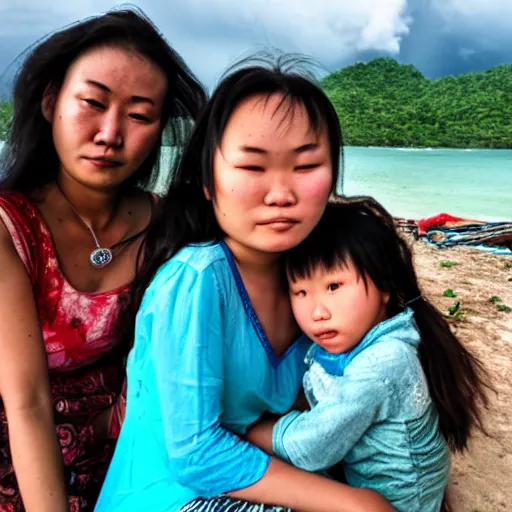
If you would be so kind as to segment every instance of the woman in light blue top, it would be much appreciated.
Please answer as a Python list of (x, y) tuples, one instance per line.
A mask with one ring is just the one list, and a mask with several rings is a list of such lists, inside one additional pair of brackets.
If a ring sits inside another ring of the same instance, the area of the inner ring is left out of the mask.
[(421, 294), (415, 274), (410, 251), (395, 229), (392, 217), (377, 203), (369, 198), (359, 198), (328, 206), (320, 222), (302, 244), (288, 252), (286, 262), (292, 307), (298, 324), (314, 342), (306, 358), (308, 369), (304, 377), (304, 388), (311, 410), (303, 412), (293, 411), (277, 420), (267, 420), (253, 427), (248, 438), (284, 460), (309, 471), (325, 470), (341, 462), (349, 485), (375, 489), (388, 499), (398, 512), (437, 512), (441, 510), (449, 471), (448, 446), (455, 450), (465, 450), (472, 427), (481, 427), (480, 404), (486, 404), (487, 376), (480, 363), (453, 335), (443, 317)]
[(132, 306), (138, 309), (133, 346), (127, 362), (128, 388), (126, 417), (96, 512), (165, 511), (258, 511), (295, 509), (313, 511), (392, 511), (381, 495), (366, 489), (356, 489), (294, 467), (267, 454), (243, 438), (249, 426), (265, 412), (283, 414), (293, 407), (305, 368), (303, 360), (309, 345), (294, 321), (282, 271), (282, 253), (304, 240), (319, 220), (337, 181), (341, 135), (336, 113), (322, 90), (303, 75), (284, 70), (288, 62), (282, 60), (276, 69), (255, 65), (232, 71), (219, 86), (199, 120), (173, 179), (169, 196), (162, 201), (160, 217), (146, 236), (145, 253)]

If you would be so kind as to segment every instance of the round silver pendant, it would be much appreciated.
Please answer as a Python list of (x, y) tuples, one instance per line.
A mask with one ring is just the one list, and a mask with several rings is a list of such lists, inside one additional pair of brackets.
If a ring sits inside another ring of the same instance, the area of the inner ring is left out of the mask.
[(99, 248), (95, 250), (90, 254), (90, 261), (93, 266), (97, 268), (101, 268), (106, 266), (112, 261), (113, 255), (110, 249), (106, 248)]

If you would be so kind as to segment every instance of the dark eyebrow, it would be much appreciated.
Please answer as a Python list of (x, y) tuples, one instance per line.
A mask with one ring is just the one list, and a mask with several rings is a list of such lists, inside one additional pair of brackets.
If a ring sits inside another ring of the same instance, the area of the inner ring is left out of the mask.
[[(263, 148), (259, 147), (243, 145), (238, 148), (242, 151), (249, 153), (261, 154), (265, 155), (269, 152)], [(294, 152), (298, 154), (318, 149), (319, 145), (316, 143), (309, 143), (298, 147), (293, 150)]]
[(258, 147), (243, 145), (238, 148), (242, 151), (249, 153), (264, 154), (268, 154), (268, 151), (262, 148)]
[(314, 143), (307, 143), (309, 144), (305, 144), (295, 149), (294, 152), (299, 154), (302, 153), (309, 151), (312, 151), (318, 149), (319, 145), (320, 144)]
[[(104, 84), (100, 82), (93, 80), (87, 79), (86, 82), (88, 84), (98, 88), (105, 92), (110, 93), (112, 92), (110, 88)], [(137, 103), (149, 103), (153, 105), (154, 105), (154, 101), (151, 99), (146, 97), (140, 96), (132, 96), (131, 98), (132, 102)]]
[(106, 92), (108, 92), (110, 93), (111, 91), (107, 86), (99, 82), (92, 80), (89, 79), (85, 80), (85, 82), (90, 85), (94, 86)]

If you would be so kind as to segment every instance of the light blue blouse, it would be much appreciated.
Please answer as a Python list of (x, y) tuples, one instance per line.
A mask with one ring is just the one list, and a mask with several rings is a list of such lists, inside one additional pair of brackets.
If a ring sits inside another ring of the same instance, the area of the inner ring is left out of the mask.
[(420, 341), (412, 310), (408, 308), (402, 313), (375, 326), (353, 350), (340, 354), (331, 354), (315, 344), (307, 355), (309, 367), (304, 377), (304, 389), (312, 410), (302, 413), (294, 411), (281, 418), (273, 429), (273, 448), (276, 455), (305, 470), (314, 471), (326, 469), (343, 460), (347, 482), (353, 486), (372, 488), (386, 497), (398, 512), (436, 512), (440, 510), (449, 472), (449, 455), (445, 441), (439, 430), (437, 414), (429, 394), (427, 382), (417, 355), (417, 347)]
[(263, 476), (270, 459), (262, 450), (238, 438), (265, 411), (282, 415), (290, 409), (297, 395), (305, 369), (304, 358), (311, 342), (303, 335), (282, 356), (276, 357), (258, 321), (231, 254), (224, 243), (186, 247), (160, 269), (147, 290), (137, 317), (134, 346), (129, 356), (127, 367), (128, 388), (126, 416), (111, 464), (95, 512), (175, 511), (198, 496), (211, 497), (251, 485)]

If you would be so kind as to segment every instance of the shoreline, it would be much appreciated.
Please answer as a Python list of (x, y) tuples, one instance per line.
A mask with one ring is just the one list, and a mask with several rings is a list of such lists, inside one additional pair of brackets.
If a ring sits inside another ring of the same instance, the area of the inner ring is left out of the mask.
[[(452, 463), (448, 493), (453, 512), (510, 512), (512, 500), (512, 311), (499, 311), (497, 305), (512, 307), (512, 258), (483, 252), (464, 246), (440, 249), (405, 235), (413, 252), (414, 260), (422, 291), (437, 308), (447, 316), (451, 328), (463, 344), (479, 358), (489, 373), (497, 393), (489, 393), (490, 407), (483, 412), (484, 423), (491, 437), (475, 431), (470, 442), (469, 451), (463, 455), (452, 455)], [(448, 308), (458, 301), (462, 304), (463, 318), (458, 320), (448, 315)], [(442, 296), (446, 289), (454, 290), (456, 298)], [(441, 267), (439, 263), (448, 261), (456, 262), (452, 267)], [(499, 297), (502, 302), (490, 302), (492, 296)]]
[(512, 151), (512, 147), (508, 148), (501, 148), (479, 147), (459, 147), (437, 146), (373, 146), (375, 145), (364, 146), (346, 145), (343, 149), (352, 148), (377, 149), (384, 149), (406, 151), (440, 151), (444, 150), (449, 151), (459, 151), (463, 152), (484, 151), (493, 151), (491, 152), (500, 151)]

